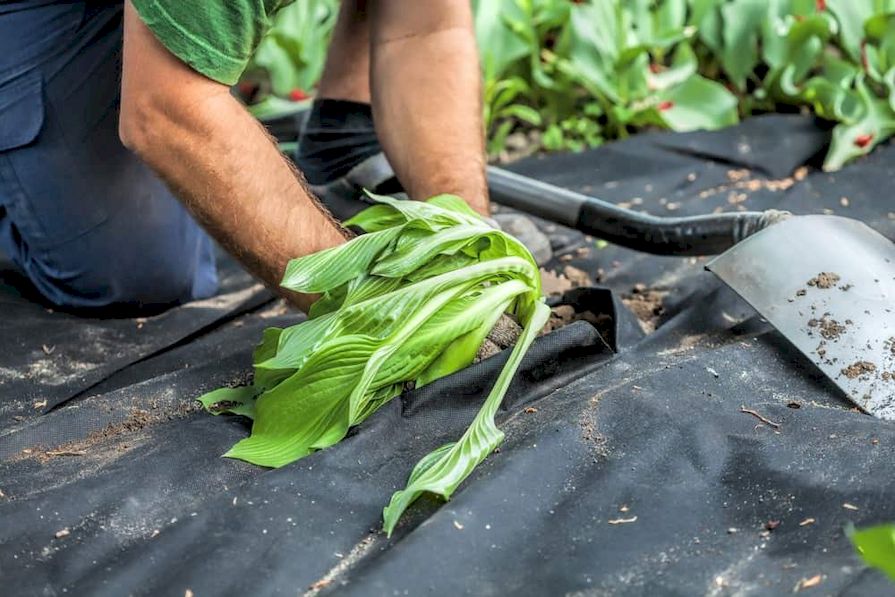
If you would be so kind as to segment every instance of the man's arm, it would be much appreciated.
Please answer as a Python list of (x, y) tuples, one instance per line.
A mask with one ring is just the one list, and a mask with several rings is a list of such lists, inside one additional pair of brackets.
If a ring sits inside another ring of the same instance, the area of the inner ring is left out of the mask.
[[(229, 88), (198, 73), (167, 51), (142, 21), (129, 0), (125, 3), (124, 50), (119, 131), (122, 142), (158, 173), (212, 235), (270, 287), (277, 288), (288, 260), (345, 242), (348, 235), (306, 189), (298, 173), (286, 161), (261, 125), (230, 95)], [(288, 298), (306, 310), (313, 297), (293, 294)]]
[(390, 163), (410, 196), (417, 200), (441, 193), (453, 193), (462, 197), (481, 214), (490, 215), (485, 174), (485, 159), (481, 96), (481, 76), (469, 0), (372, 0), (367, 4), (371, 14), (371, 69), (372, 103), (377, 132)]

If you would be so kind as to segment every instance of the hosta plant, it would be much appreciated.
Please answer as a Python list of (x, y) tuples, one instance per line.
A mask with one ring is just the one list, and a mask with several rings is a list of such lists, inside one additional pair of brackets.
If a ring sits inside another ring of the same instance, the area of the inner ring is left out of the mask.
[(291, 261), (281, 285), (296, 292), (322, 295), (312, 306), (307, 320), (286, 329), (268, 328), (254, 354), (254, 380), (252, 386), (219, 389), (200, 398), (212, 413), (228, 412), (253, 418), (251, 435), (235, 444), (225, 455), (268, 467), (280, 467), (340, 441), (354, 427), (412, 384), (417, 388), (471, 364), (478, 349), (498, 318), (505, 312), (516, 316), (525, 329), (472, 425), (458, 441), (441, 447), (422, 459), (412, 471), (406, 489), (397, 492), (384, 512), (384, 529), (390, 534), (403, 511), (424, 491), (448, 497), (481, 461), (496, 448), (503, 438), (493, 419), (523, 355), (550, 314), (542, 300), (538, 267), (527, 249), (514, 238), (489, 226), (457, 196), (441, 195), (421, 203), (370, 195), (378, 203), (346, 222), (367, 232), (340, 246)]
[(889, 579), (895, 582), (895, 524), (883, 524), (857, 530), (852, 527), (847, 527), (846, 532), (856, 550), (865, 563), (879, 570), (887, 575)]

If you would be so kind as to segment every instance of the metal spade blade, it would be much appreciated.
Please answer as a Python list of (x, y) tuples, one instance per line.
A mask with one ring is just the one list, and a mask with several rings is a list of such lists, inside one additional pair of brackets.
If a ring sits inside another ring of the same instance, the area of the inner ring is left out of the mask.
[(706, 267), (741, 296), (806, 356), (861, 409), (881, 419), (895, 420), (895, 244), (862, 222), (841, 216), (796, 216), (771, 226), (747, 238), (711, 261)]

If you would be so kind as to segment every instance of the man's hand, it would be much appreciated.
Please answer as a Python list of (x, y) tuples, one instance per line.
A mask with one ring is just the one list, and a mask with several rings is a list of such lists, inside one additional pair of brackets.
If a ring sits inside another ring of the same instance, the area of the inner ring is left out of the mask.
[[(125, 6), (124, 45), (120, 124), (120, 140), (154, 169), (167, 183), (201, 223), (225, 247), (268, 285), (277, 288), (288, 260), (340, 244), (349, 236), (307, 191), (296, 171), (292, 168), (258, 122), (230, 95), (229, 88), (196, 72), (165, 49), (148, 29), (128, 0)], [(310, 305), (312, 297), (296, 294), (288, 297), (304, 310)]]

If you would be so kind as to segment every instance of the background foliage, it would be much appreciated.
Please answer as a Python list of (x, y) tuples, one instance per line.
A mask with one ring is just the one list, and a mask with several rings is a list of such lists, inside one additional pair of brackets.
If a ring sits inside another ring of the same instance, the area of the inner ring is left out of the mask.
[[(895, 133), (895, 0), (478, 0), (473, 2), (484, 77), (484, 112), (490, 156), (497, 157), (520, 143), (530, 150), (581, 150), (646, 129), (694, 130), (719, 128), (759, 112), (807, 110), (837, 123), (824, 167), (834, 171)], [(279, 108), (276, 98), (303, 100), (319, 78), (338, 5), (337, 0), (301, 0), (282, 10), (272, 31), (265, 37), (247, 74), (254, 82), (262, 79), (259, 112)]]

